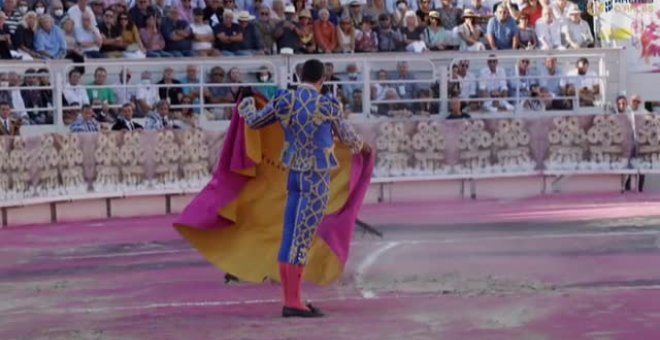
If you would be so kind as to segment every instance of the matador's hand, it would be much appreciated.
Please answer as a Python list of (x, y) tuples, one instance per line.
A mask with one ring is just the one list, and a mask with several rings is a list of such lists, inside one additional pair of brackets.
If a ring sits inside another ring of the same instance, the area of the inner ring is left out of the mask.
[(250, 113), (256, 111), (255, 101), (253, 97), (246, 97), (245, 99), (244, 97), (238, 107), (238, 112), (240, 116), (244, 117)]

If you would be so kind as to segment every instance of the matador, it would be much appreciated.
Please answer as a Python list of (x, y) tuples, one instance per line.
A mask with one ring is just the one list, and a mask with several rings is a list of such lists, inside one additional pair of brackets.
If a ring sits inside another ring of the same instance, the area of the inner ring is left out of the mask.
[(301, 79), (302, 83), (296, 90), (279, 90), (270, 102), (261, 110), (256, 110), (254, 98), (250, 97), (244, 98), (238, 106), (238, 114), (244, 118), (247, 125), (254, 129), (260, 129), (276, 123), (282, 124), (285, 139), (281, 157), (282, 164), (289, 170), (287, 184), (287, 199), (285, 208), (282, 239), (278, 256), (280, 278), (282, 282), (284, 297), (283, 317), (320, 317), (324, 314), (313, 305), (303, 303), (301, 296), (302, 274), (308, 259), (308, 254), (317, 229), (323, 218), (328, 203), (330, 176), (330, 171), (339, 165), (334, 152), (334, 135), (350, 147), (353, 153), (369, 154), (371, 150), (345, 119), (338, 99), (320, 94), (324, 79), (324, 65), (320, 60), (313, 59), (305, 62), (302, 69)]

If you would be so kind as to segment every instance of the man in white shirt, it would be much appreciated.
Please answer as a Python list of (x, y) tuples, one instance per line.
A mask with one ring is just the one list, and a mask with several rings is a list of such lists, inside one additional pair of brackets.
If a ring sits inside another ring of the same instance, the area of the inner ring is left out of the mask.
[(21, 86), (21, 77), (15, 72), (8, 72), (8, 84), (11, 89), (10, 91), (12, 107), (13, 107), (14, 115), (22, 124), (26, 125), (30, 123), (30, 118), (26, 110), (25, 103), (22, 96), (21, 89), (18, 88)]
[[(479, 94), (480, 98), (499, 98), (506, 97), (508, 94), (507, 78), (504, 69), (498, 66), (498, 60), (492, 54), (487, 62), (487, 66), (480, 71), (479, 80)], [(489, 100), (484, 102), (484, 109), (490, 112), (495, 112), (503, 110), (511, 111), (515, 108), (505, 100)]]
[(569, 12), (569, 19), (562, 28), (562, 33), (569, 48), (574, 48), (574, 49), (590, 47), (594, 44), (594, 38), (587, 22), (581, 18), (581, 11), (577, 8)]
[(140, 112), (145, 114), (149, 112), (153, 109), (155, 105), (160, 99), (158, 89), (152, 82), (151, 76), (151, 72), (147, 71), (144, 71), (141, 76), (141, 84), (143, 85), (138, 88), (136, 97)]
[(549, 6), (553, 13), (555, 20), (559, 22), (562, 27), (568, 20), (571, 12), (578, 9), (576, 4), (567, 0), (553, 0)]
[(78, 0), (77, 4), (70, 7), (67, 12), (67, 16), (74, 22), (74, 29), (79, 30), (77, 29), (82, 29), (83, 25), (82, 14), (84, 13), (88, 14), (91, 18), (93, 28), (94, 27), (98, 27), (96, 17), (92, 9), (88, 4), (88, 0)]
[(563, 83), (561, 84), (567, 96), (575, 96), (577, 92), (580, 106), (594, 106), (594, 102), (596, 98), (600, 93), (600, 81), (598, 76), (589, 70), (589, 60), (583, 57), (578, 59), (576, 65), (576, 69), (572, 70), (567, 73), (566, 78), (562, 79)]
[(540, 49), (546, 50), (557, 49), (562, 50), (566, 48), (562, 45), (561, 36), (561, 27), (559, 22), (554, 17), (552, 10), (548, 8), (544, 8), (542, 13), (542, 17), (535, 23), (535, 29), (539, 44)]
[(74, 68), (70, 71), (68, 77), (70, 82), (63, 87), (62, 93), (64, 98), (68, 104), (77, 103), (81, 105), (86, 104), (90, 104), (89, 98), (86, 90), (79, 84), (81, 76), (80, 70)]

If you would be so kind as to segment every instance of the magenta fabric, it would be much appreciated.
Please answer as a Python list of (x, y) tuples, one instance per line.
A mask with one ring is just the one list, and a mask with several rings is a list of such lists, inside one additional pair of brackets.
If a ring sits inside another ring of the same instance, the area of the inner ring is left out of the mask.
[[(174, 225), (181, 225), (201, 229), (210, 229), (230, 226), (232, 222), (220, 216), (218, 211), (238, 198), (241, 191), (251, 178), (240, 174), (235, 171), (250, 168), (257, 165), (247, 157), (245, 142), (245, 124), (244, 119), (234, 112), (225, 140), (217, 169), (213, 175), (212, 179), (184, 210), (176, 220)], [(319, 235), (329, 246), (344, 264), (347, 259), (356, 219), (370, 183), (374, 166), (374, 155), (355, 154), (352, 159), (350, 186), (350, 194), (345, 206), (334, 214), (325, 216), (318, 230)]]
[(218, 212), (237, 198), (243, 188), (251, 178), (240, 174), (236, 172), (257, 165), (247, 156), (245, 144), (245, 122), (235, 111), (226, 134), (218, 166), (211, 180), (184, 210), (176, 220), (175, 224), (201, 229), (210, 229), (228, 226), (234, 222), (220, 216)]

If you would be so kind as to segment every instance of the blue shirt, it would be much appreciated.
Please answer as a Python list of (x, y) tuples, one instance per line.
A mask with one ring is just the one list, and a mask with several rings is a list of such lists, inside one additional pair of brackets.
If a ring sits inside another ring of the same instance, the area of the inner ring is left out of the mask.
[(512, 49), (513, 45), (513, 38), (518, 32), (518, 27), (513, 19), (509, 17), (505, 23), (501, 23), (495, 16), (488, 21), (487, 28), (487, 35), (493, 35), (494, 40), (495, 44), (498, 49)]
[(45, 52), (50, 56), (55, 59), (60, 59), (65, 57), (67, 48), (67, 44), (62, 31), (59, 27), (53, 26), (50, 32), (47, 32), (40, 28), (37, 31), (35, 38), (34, 47), (37, 52)]

